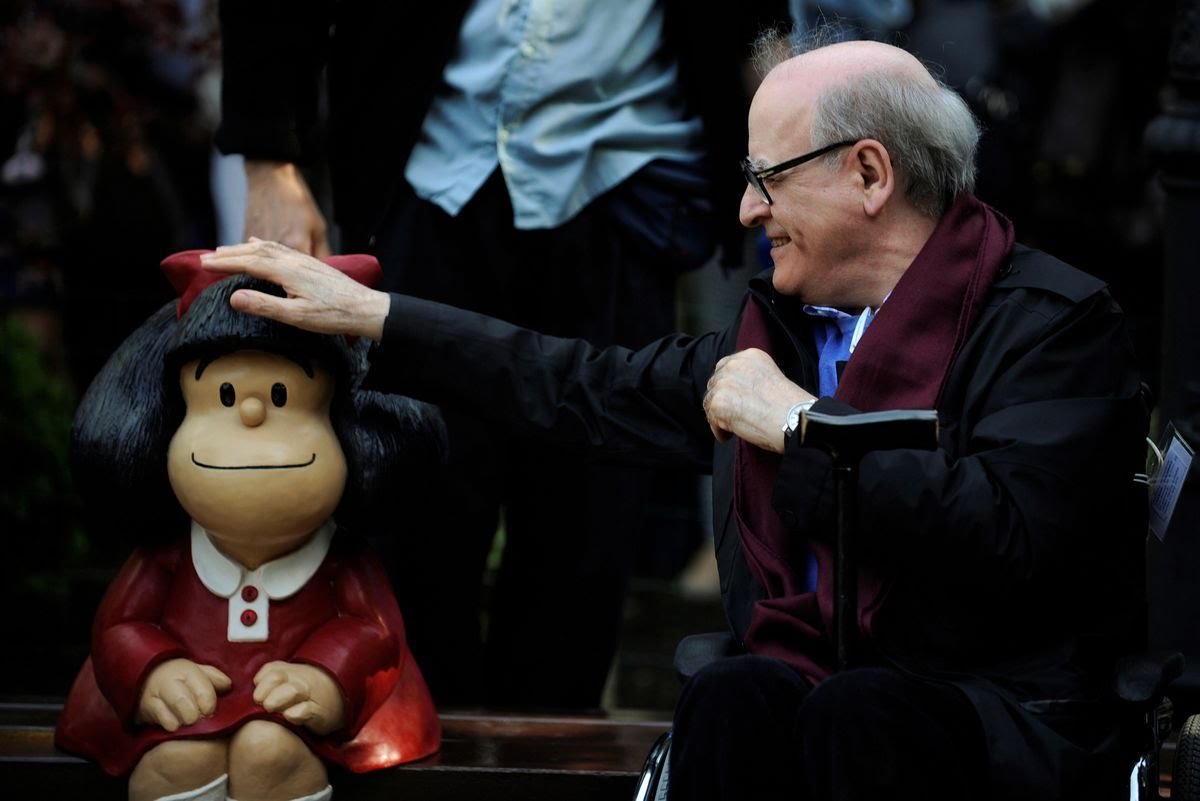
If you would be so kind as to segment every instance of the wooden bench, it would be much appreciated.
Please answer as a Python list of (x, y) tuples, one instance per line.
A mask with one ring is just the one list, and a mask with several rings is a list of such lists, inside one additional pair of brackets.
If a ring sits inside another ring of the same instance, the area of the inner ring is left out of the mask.
[[(669, 721), (612, 716), (563, 716), (495, 715), (466, 712), (450, 712), (442, 714), (443, 738), (441, 751), (430, 758), (396, 768), (358, 776), (338, 771), (331, 776), (338, 801), (383, 801), (421, 799), (511, 801), (630, 801), (645, 759), (656, 738), (670, 727)], [(126, 797), (126, 782), (106, 776), (93, 764), (55, 749), (52, 733), (61, 705), (53, 703), (0, 703), (0, 784), (4, 798), (88, 798), (97, 801), (123, 801)]]

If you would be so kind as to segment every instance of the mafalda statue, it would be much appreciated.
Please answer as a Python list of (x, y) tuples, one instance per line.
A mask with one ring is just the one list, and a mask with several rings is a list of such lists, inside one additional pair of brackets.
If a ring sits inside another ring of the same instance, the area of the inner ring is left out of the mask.
[[(77, 480), (85, 499), (107, 523), (174, 531), (134, 551), (105, 595), (94, 621), (90, 656), (70, 691), (55, 737), (60, 748), (95, 760), (111, 775), (128, 775), (130, 799), (329, 799), (328, 762), (360, 773), (431, 755), (440, 745), (439, 721), (420, 671), (407, 648), (401, 615), (379, 559), (351, 531), (383, 496), (403, 496), (407, 478), (429, 472), (444, 447), (440, 420), (429, 406), (362, 390), (366, 343), (308, 333), (230, 309), (229, 296), (238, 287), (281, 293), (278, 287), (242, 277), (224, 278), (201, 270), (198, 251), (168, 257), (162, 266), (182, 299), (161, 309), (125, 342), (90, 387), (78, 410), (73, 444)], [(336, 257), (329, 262), (367, 283), (378, 279), (379, 267), (371, 257)]]

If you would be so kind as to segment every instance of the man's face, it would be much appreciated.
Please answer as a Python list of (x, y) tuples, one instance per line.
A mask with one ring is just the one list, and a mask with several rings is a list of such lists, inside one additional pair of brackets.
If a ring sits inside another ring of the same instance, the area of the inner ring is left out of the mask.
[(197, 377), (198, 360), (181, 368), (180, 381), (187, 412), (168, 449), (168, 473), (173, 488), (183, 508), (218, 541), (227, 537), (241, 548), (260, 548), (272, 554), (299, 545), (330, 516), (340, 499), (347, 472), (345, 459), (329, 419), (333, 383), (328, 373), (315, 364), (311, 377), (299, 364), (283, 356), (248, 349), (225, 355), (208, 363)]
[[(770, 252), (775, 268), (773, 280), (776, 290), (814, 304), (841, 305), (845, 302), (844, 271), (840, 269), (849, 259), (853, 230), (844, 168), (831, 169), (821, 157), (765, 179), (773, 204), (767, 205), (753, 186), (746, 185), (739, 216), (746, 227), (762, 227), (772, 246)], [(773, 74), (766, 79), (754, 98), (749, 117), (748, 155), (757, 168), (765, 168), (802, 155), (814, 149), (809, 135), (811, 106), (814, 92), (793, 81), (784, 82)], [(846, 159), (849, 149), (832, 151), (832, 157)]]

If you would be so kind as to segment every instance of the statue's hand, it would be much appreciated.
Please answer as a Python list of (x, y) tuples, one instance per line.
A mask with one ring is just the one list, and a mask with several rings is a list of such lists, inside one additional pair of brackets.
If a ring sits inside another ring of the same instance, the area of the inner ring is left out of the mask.
[(219, 669), (209, 665), (200, 665), (184, 657), (163, 662), (151, 671), (144, 685), (136, 717), (137, 722), (155, 724), (172, 733), (182, 726), (192, 725), (202, 717), (211, 715), (216, 709), (217, 695), (228, 691), (232, 685), (231, 679)]
[(284, 718), (295, 724), (305, 726), (315, 733), (323, 735), (331, 733), (343, 725), (345, 716), (344, 703), (340, 688), (331, 676), (323, 670), (309, 665), (275, 661), (263, 666), (254, 677), (255, 690), (252, 697), (268, 711), (282, 714)]

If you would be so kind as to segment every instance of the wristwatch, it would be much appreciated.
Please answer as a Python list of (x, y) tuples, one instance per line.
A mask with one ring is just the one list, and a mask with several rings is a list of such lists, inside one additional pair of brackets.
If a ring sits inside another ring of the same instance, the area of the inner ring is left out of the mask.
[(815, 404), (815, 398), (810, 400), (802, 401), (792, 406), (789, 410), (787, 415), (785, 424), (782, 429), (786, 438), (790, 439), (794, 435), (800, 424), (801, 415)]

